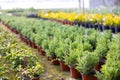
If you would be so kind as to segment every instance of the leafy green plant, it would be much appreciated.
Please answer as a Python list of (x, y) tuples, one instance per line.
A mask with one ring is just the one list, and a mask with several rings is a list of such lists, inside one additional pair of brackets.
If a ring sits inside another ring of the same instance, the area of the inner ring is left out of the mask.
[(79, 50), (77, 49), (72, 50), (72, 48), (67, 55), (66, 53), (64, 57), (64, 62), (68, 65), (74, 67), (76, 66), (78, 54), (81, 54)]
[(59, 45), (58, 49), (57, 47), (55, 51), (57, 57), (62, 61), (64, 61), (64, 57), (66, 53), (67, 55), (69, 52), (69, 45), (62, 42), (60, 42)]
[(42, 44), (42, 42), (44, 38), (44, 36), (40, 35), (42, 36), (38, 36), (41, 34), (37, 34), (35, 37), (35, 43), (39, 46), (43, 45)]
[(51, 58), (56, 58), (56, 54), (55, 51), (58, 46), (58, 40), (55, 38), (49, 42), (48, 49), (46, 52), (47, 56), (49, 56)]
[(49, 40), (47, 39), (46, 41), (46, 39), (42, 41), (42, 49), (46, 51), (49, 49)]
[(106, 64), (102, 66), (101, 73), (97, 72), (97, 75), (96, 75), (99, 79), (100, 80), (109, 80), (107, 79), (112, 80), (119, 80), (120, 78), (120, 58), (119, 51), (110, 51), (108, 55), (107, 54), (107, 59)]
[(29, 49), (27, 50), (25, 50), (21, 48), (21, 50), (20, 50), (16, 52), (17, 51), (12, 51), (11, 54), (9, 54), (7, 55), (5, 60), (7, 60), (8, 64), (9, 62), (8, 68), (10, 68), (10, 71), (17, 72), (18, 75), (16, 76), (22, 77), (20, 76), (27, 75), (27, 77), (32, 78), (37, 76), (35, 75), (40, 75), (43, 71), (43, 67), (39, 64), (39, 60), (38, 60), (37, 56), (33, 55)]
[(93, 49), (93, 48), (91, 44), (85, 41), (83, 44), (83, 51), (87, 51), (85, 50), (92, 51)]
[(110, 50), (108, 52), (106, 57), (107, 59), (106, 64), (103, 65), (101, 71), (101, 73), (97, 72), (97, 75), (96, 75), (99, 79), (100, 80), (119, 80), (120, 78), (120, 53), (119, 55), (120, 51), (120, 46), (117, 44), (120, 44), (120, 35), (119, 34), (117, 35), (113, 38), (111, 43), (109, 47)]
[(37, 58), (35, 57), (37, 56), (30, 56), (31, 58), (30, 57), (31, 60), (28, 59), (30, 58), (26, 58), (27, 60), (27, 62), (25, 68), (21, 68), (19, 67), (20, 72), (18, 72), (18, 75), (21, 79), (21, 77), (25, 76), (31, 79), (35, 78), (36, 77), (41, 76), (39, 75), (43, 72), (43, 68), (40, 64)]
[(97, 63), (98, 61), (98, 57), (96, 56), (97, 55), (91, 52), (85, 51), (84, 50), (82, 58), (81, 56), (78, 56), (77, 61), (77, 67), (76, 65), (77, 70), (84, 74), (85, 75), (92, 75), (96, 72), (94, 72), (94, 67)]
[(104, 31), (102, 36), (106, 39), (110, 40), (111, 42), (112, 36), (113, 38), (111, 30), (106, 30)]
[(107, 52), (109, 51), (109, 48), (112, 37), (111, 31), (107, 31), (107, 30), (103, 33), (105, 34), (100, 35), (97, 40), (97, 45), (95, 51), (94, 51), (98, 56), (100, 60), (106, 56), (107, 56)]
[(31, 32), (30, 39), (31, 41), (35, 42), (35, 40), (36, 34), (32, 33)]
[(10, 80), (12, 79), (13, 80), (13, 76), (14, 74), (14, 79), (17, 80), (19, 76), (20, 77), (24, 75), (23, 74), (28, 76), (30, 78), (36, 77), (36, 75), (40, 75), (43, 71), (43, 67), (40, 65), (38, 57), (31, 52), (30, 48), (28, 48), (28, 47), (24, 45), (19, 43), (12, 34), (6, 33), (8, 32), (1, 31), (0, 34), (1, 34), (0, 39), (0, 62), (1, 60), (0, 65), (0, 77), (3, 79), (10, 79)]
[(100, 60), (106, 56), (108, 51), (109, 50), (107, 45), (103, 44), (105, 45), (101, 44), (99, 44), (99, 46), (97, 46), (96, 50), (94, 52), (98, 55)]
[(97, 39), (97, 36), (98, 38), (100, 33), (98, 31), (94, 31), (91, 35), (88, 36), (88, 40), (91, 45), (92, 45), (93, 49), (97, 48), (96, 47)]

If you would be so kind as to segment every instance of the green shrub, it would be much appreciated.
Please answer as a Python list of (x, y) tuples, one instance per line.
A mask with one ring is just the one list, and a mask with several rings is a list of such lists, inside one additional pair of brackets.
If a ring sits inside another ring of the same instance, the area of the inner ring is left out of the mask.
[(82, 53), (83, 55), (78, 57), (77, 60), (77, 67), (76, 65), (77, 70), (81, 72), (82, 74), (87, 75), (91, 75), (95, 74), (94, 70), (94, 66), (97, 64), (98, 60), (98, 59), (97, 55), (91, 52), (85, 51)]

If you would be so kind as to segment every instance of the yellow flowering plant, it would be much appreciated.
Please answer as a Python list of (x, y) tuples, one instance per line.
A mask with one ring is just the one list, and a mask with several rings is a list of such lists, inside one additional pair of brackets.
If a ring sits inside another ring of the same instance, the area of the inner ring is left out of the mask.
[(75, 21), (78, 22), (84, 22), (84, 15), (81, 13), (77, 14), (75, 17)]
[(104, 16), (103, 21), (103, 25), (105, 26), (109, 26), (113, 25), (113, 15), (109, 14), (108, 14)]
[(90, 22), (95, 23), (102, 23), (102, 18), (104, 17), (100, 14), (91, 14), (90, 17), (90, 19), (91, 17)]
[(76, 20), (75, 19), (75, 13), (68, 13), (67, 20), (72, 21)]
[(95, 23), (99, 24), (103, 24), (105, 26), (120, 26), (120, 17), (116, 15), (110, 14), (104, 14), (106, 15), (100, 14), (87, 14), (89, 13), (85, 14), (82, 13), (76, 14), (73, 12), (69, 13), (63, 12), (50, 12), (44, 13), (46, 12), (42, 12), (39, 14), (37, 15), (40, 16), (44, 18), (48, 18), (51, 19), (49, 18), (60, 20), (65, 20), (79, 22), (83, 22), (92, 23), (97, 24)]
[(113, 25), (116, 26), (120, 26), (120, 17), (115, 15), (113, 19)]

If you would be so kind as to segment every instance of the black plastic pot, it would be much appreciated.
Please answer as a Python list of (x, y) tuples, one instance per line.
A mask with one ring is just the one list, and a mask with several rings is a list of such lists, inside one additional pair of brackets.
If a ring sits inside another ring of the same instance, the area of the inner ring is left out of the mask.
[(79, 28), (81, 26), (81, 22), (79, 22), (77, 24)]
[(85, 28), (89, 28), (89, 23), (86, 23), (85, 26)]
[(85, 24), (87, 23), (83, 22), (82, 21), (81, 26), (85, 27), (87, 25)]
[(97, 30), (98, 28), (98, 24), (92, 24), (93, 28)]
[(92, 23), (89, 23), (89, 28), (93, 28), (93, 27)]
[(102, 26), (103, 32), (105, 30), (109, 30), (110, 28), (110, 26)]
[(84, 26), (84, 22), (78, 22), (78, 26), (82, 26), (83, 27)]
[(116, 33), (120, 32), (120, 26), (116, 26), (115, 29), (115, 33)]
[(115, 27), (113, 26), (111, 26), (110, 29), (112, 32), (113, 33), (115, 33)]
[(83, 22), (82, 25), (83, 27), (88, 28), (89, 28), (89, 23)]
[(102, 32), (103, 30), (102, 25), (99, 24), (98, 26), (98, 30)]
[(28, 13), (27, 18), (37, 18), (37, 14), (29, 14)]
[(76, 26), (77, 24), (79, 28), (81, 25), (82, 27), (82, 22), (77, 22)]

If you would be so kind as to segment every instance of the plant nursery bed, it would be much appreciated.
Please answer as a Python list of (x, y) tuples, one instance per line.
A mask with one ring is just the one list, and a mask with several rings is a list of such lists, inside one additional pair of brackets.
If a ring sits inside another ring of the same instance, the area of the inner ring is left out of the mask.
[[(69, 72), (65, 71), (61, 71), (60, 68), (60, 66), (51, 64), (51, 62), (47, 60), (48, 59), (44, 56), (40, 55), (40, 54), (36, 49), (30, 48), (34, 54), (35, 53), (39, 58), (39, 61), (42, 66), (44, 67), (44, 71), (40, 76), (40, 80), (82, 80), (80, 79), (74, 79), (70, 77), (70, 72), (68, 71)], [(10, 30), (0, 23), (0, 27), (1, 27), (6, 31), (13, 34), (13, 35), (17, 37), (15, 37), (18, 41), (19, 42), (21, 43), (19, 44), (25, 45), (27, 45), (18, 38), (19, 36), (11, 32)], [(14, 74), (13, 72), (10, 76), (15, 79), (12, 79), (14, 80), (17, 78), (14, 78), (13, 74), (14, 76)], [(28, 47), (30, 47), (29, 45)]]
[[(1, 18), (2, 24), (8, 29), (14, 33), (17, 34), (21, 42), (21, 45), (23, 42), (24, 46), (26, 44), (31, 47), (30, 50), (37, 55), (37, 57), (44, 68), (44, 72), (42, 72), (40, 76), (42, 80), (75, 80), (70, 78), (71, 77), (76, 79), (89, 80), (108, 80), (106, 79), (113, 80), (119, 80), (120, 74), (115, 72), (119, 72), (120, 68), (118, 67), (119, 65), (119, 56), (120, 44), (120, 34), (116, 34), (116, 36), (113, 36), (112, 32), (109, 30), (104, 30), (102, 34), (98, 30), (92, 29), (88, 29), (81, 27), (80, 28), (76, 27), (71, 27), (68, 25), (64, 25), (54, 22), (42, 20), (30, 19), (22, 17), (6, 16), (0, 16)], [(21, 59), (26, 61), (26, 57)], [(110, 70), (109, 67), (113, 67)], [(31, 62), (34, 61), (33, 59)], [(119, 71), (114, 71), (117, 70)], [(67, 71), (69, 72), (64, 72)], [(23, 76), (24, 77), (27, 75)]]

